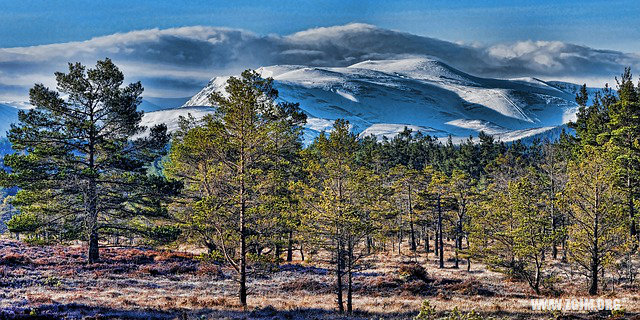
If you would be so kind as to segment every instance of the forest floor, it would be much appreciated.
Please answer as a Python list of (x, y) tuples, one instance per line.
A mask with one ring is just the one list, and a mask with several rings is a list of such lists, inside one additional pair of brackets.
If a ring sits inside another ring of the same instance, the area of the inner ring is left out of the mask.
[[(248, 310), (243, 310), (236, 298), (237, 285), (232, 271), (211, 263), (200, 261), (193, 254), (173, 251), (160, 251), (142, 248), (101, 248), (101, 263), (85, 264), (85, 248), (78, 246), (32, 246), (12, 240), (0, 239), (0, 319), (382, 319), (410, 319), (418, 313), (423, 300), (427, 300), (443, 316), (456, 307), (463, 311), (474, 310), (480, 314), (509, 319), (604, 319), (610, 316), (608, 312), (564, 314), (531, 310), (530, 298), (562, 298), (585, 297), (586, 280), (573, 271), (555, 266), (557, 278), (566, 279), (555, 284), (555, 289), (537, 297), (525, 283), (513, 280), (473, 263), (469, 272), (464, 262), (455, 270), (451, 259), (447, 259), (445, 269), (439, 269), (434, 255), (419, 254), (415, 256), (385, 253), (373, 255), (362, 261), (365, 267), (354, 275), (354, 315), (345, 318), (335, 312), (334, 274), (326, 263), (295, 260), (250, 276)], [(602, 298), (620, 298), (625, 315), (616, 319), (640, 319), (640, 295), (637, 288), (610, 287), (603, 290)], [(427, 270), (425, 275), (413, 264), (415, 260)]]

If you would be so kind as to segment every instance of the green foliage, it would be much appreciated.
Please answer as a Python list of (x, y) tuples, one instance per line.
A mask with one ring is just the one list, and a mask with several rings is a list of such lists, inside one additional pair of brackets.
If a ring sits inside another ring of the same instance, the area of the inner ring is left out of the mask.
[(444, 317), (438, 317), (437, 312), (435, 308), (431, 306), (428, 300), (423, 300), (421, 307), (419, 311), (418, 315), (413, 318), (415, 320), (489, 320), (495, 318), (489, 317), (485, 317), (477, 313), (473, 310), (469, 312), (462, 312), (456, 306), (452, 311), (446, 312)]
[(613, 319), (623, 319), (625, 315), (626, 314), (625, 309), (621, 309), (617, 310), (613, 310), (612, 309), (611, 314), (608, 318)]
[(159, 226), (154, 226), (147, 228), (146, 234), (148, 238), (152, 240), (154, 244), (167, 244), (176, 241), (179, 237), (181, 233), (181, 229), (177, 226), (173, 225), (157, 225)]
[(21, 213), (13, 216), (10, 220), (6, 222), (7, 227), (10, 232), (20, 233), (23, 232), (33, 232), (37, 231), (40, 226), (41, 228), (41, 222), (38, 221), (38, 217), (32, 213), (24, 212), (26, 213)]
[(448, 312), (448, 313), (446, 317), (442, 318), (444, 320), (478, 320), (493, 319), (491, 318), (487, 318), (482, 316), (478, 314), (473, 310), (467, 313), (464, 313), (459, 310), (456, 306), (452, 311)]
[(474, 223), (470, 227), (470, 238), (474, 255), (496, 269), (519, 278), (525, 279), (534, 291), (539, 294), (544, 278), (544, 252), (560, 237), (558, 232), (552, 232), (551, 221), (543, 210), (541, 185), (537, 180), (536, 172), (530, 169), (528, 174), (516, 180), (508, 182), (507, 188), (503, 189), (493, 186), (489, 188), (486, 200), (472, 207), (472, 219)]
[[(10, 168), (0, 171), (0, 181), (3, 186), (20, 188), (12, 203), (24, 214), (35, 216), (47, 234), (59, 234), (58, 238), (77, 236), (76, 239), (89, 240), (89, 261), (97, 261), (99, 235), (104, 230), (127, 230), (135, 232), (129, 223), (132, 219), (147, 219), (147, 224), (151, 224), (152, 220), (164, 216), (164, 200), (171, 189), (168, 182), (162, 178), (147, 175), (147, 166), (164, 153), (168, 138), (165, 125), (159, 125), (149, 129), (144, 137), (136, 138), (146, 130), (139, 125), (143, 114), (136, 109), (141, 100), (142, 86), (139, 82), (123, 86), (124, 74), (108, 59), (97, 62), (96, 67), (89, 70), (79, 63), (70, 64), (68, 73), (56, 72), (57, 91), (49, 89), (42, 84), (37, 84), (29, 91), (30, 103), (36, 108), (19, 112), (19, 122), (12, 127), (7, 137), (16, 153), (4, 156), (4, 165)], [(83, 233), (66, 232), (67, 227), (84, 226)]]
[(30, 236), (25, 239), (24, 240), (25, 243), (36, 246), (43, 246), (50, 245), (54, 242), (50, 239), (46, 238), (42, 238), (34, 236)]
[[(180, 130), (175, 134), (168, 160), (164, 165), (166, 175), (184, 184), (184, 189), (171, 208), (172, 214), (179, 223), (186, 239), (206, 246), (210, 253), (220, 251), (228, 262), (239, 274), (241, 304), (246, 304), (246, 277), (247, 255), (250, 250), (258, 255), (280, 235), (296, 226), (296, 222), (282, 223), (281, 217), (291, 217), (294, 221), (297, 208), (288, 187), (289, 180), (296, 180), (292, 172), (300, 147), (301, 126), (307, 118), (299, 109), (297, 104), (277, 102), (278, 92), (273, 87), (273, 79), (264, 79), (254, 71), (247, 70), (238, 78), (232, 77), (227, 81), (226, 96), (214, 92), (210, 98), (211, 103), (217, 106), (215, 114), (197, 122), (193, 117), (180, 119)], [(252, 260), (258, 265), (262, 260), (256, 258)]]
[[(352, 275), (358, 259), (367, 252), (360, 251), (363, 240), (373, 236), (384, 229), (390, 205), (385, 196), (386, 190), (381, 176), (366, 166), (360, 165), (357, 160), (359, 144), (356, 135), (349, 132), (349, 122), (337, 119), (328, 137), (323, 132), (303, 154), (303, 161), (306, 180), (295, 185), (301, 194), (302, 202), (309, 207), (302, 220), (309, 242), (316, 247), (331, 251), (331, 262), (335, 265), (337, 279), (338, 309), (343, 312), (342, 295), (342, 277), (346, 274), (348, 288), (352, 283)], [(347, 311), (352, 312), (351, 290), (348, 290), (347, 303)]]
[(421, 307), (418, 314), (412, 319), (417, 320), (433, 320), (437, 319), (437, 313), (435, 309), (431, 306), (429, 301), (427, 300), (423, 300)]
[(623, 208), (620, 204), (622, 196), (615, 184), (613, 154), (604, 147), (596, 147), (586, 146), (581, 161), (570, 162), (569, 167), (569, 180), (563, 197), (571, 211), (571, 218), (573, 222), (568, 228), (568, 242), (572, 260), (587, 271), (591, 280), (590, 294), (597, 294), (598, 275), (601, 270), (609, 266), (626, 251), (629, 244), (627, 222)]
[(201, 261), (211, 263), (223, 263), (225, 262), (225, 258), (223, 253), (219, 251), (215, 250), (214, 251), (207, 253), (203, 253), (197, 256), (196, 258)]
[(49, 276), (43, 281), (43, 285), (48, 286), (59, 287), (62, 285), (62, 281), (58, 278), (54, 276)]

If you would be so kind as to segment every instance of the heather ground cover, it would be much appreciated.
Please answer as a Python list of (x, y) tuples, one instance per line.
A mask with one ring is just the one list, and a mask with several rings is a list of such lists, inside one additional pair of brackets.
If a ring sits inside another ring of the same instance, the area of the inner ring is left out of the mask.
[[(34, 246), (11, 240), (0, 240), (0, 318), (5, 319), (303, 319), (376, 319), (383, 318), (408, 319), (417, 315), (423, 300), (428, 300), (441, 316), (446, 316), (456, 307), (464, 312), (474, 310), (481, 315), (499, 318), (563, 319), (602, 319), (611, 317), (607, 312), (566, 314), (531, 312), (529, 299), (537, 297), (525, 284), (488, 270), (480, 264), (472, 265), (471, 271), (450, 268), (438, 269), (436, 259), (425, 255), (409, 256), (388, 253), (373, 255), (366, 259), (361, 270), (355, 273), (354, 286), (354, 315), (346, 318), (335, 313), (334, 277), (329, 266), (318, 256), (279, 265), (253, 270), (249, 288), (248, 310), (242, 309), (235, 294), (237, 285), (232, 276), (232, 272), (215, 263), (203, 261), (192, 253), (142, 248), (103, 248), (101, 262), (90, 264), (85, 263), (85, 249), (81, 246)], [(640, 295), (630, 288), (610, 288), (605, 297), (621, 297), (625, 310), (623, 318), (634, 318), (640, 306)], [(573, 275), (575, 281), (558, 282), (556, 293), (546, 292), (544, 296), (567, 297), (579, 295), (586, 282)], [(559, 275), (569, 280), (570, 274), (560, 275), (561, 266), (556, 266)]]

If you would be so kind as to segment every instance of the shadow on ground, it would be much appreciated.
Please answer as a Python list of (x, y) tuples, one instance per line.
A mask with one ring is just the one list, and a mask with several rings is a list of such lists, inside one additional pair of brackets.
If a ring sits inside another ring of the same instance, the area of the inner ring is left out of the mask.
[[(332, 310), (313, 308), (279, 311), (272, 307), (267, 307), (249, 311), (235, 310), (200, 309), (194, 310), (172, 310), (162, 311), (147, 309), (129, 309), (129, 310), (90, 306), (72, 303), (70, 304), (55, 304), (43, 305), (36, 308), (8, 308), (0, 309), (0, 319), (83, 319), (87, 320), (94, 319), (157, 319), (161, 320), (170, 319), (186, 320), (191, 319), (269, 319), (273, 320), (314, 319), (340, 319), (344, 320), (369, 319), (413, 319), (417, 312), (395, 313), (383, 313), (355, 312), (349, 316), (341, 315)], [(536, 314), (505, 312), (498, 312), (485, 315), (497, 319), (547, 319), (550, 315), (544, 313)], [(580, 320), (611, 319), (610, 314), (602, 312), (578, 315), (559, 315), (554, 319), (563, 320), (573, 319)], [(640, 315), (625, 315), (614, 319), (633, 319), (640, 320)], [(438, 315), (444, 317), (445, 313)]]

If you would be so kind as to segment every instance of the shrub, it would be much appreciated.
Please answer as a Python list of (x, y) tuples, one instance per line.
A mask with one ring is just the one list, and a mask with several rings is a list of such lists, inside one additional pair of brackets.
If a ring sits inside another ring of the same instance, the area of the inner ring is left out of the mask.
[(223, 263), (225, 262), (225, 258), (223, 254), (219, 251), (215, 250), (209, 253), (203, 253), (197, 256), (196, 259), (197, 259), (204, 262), (213, 263)]
[(410, 264), (406, 264), (401, 266), (398, 271), (401, 277), (406, 278), (410, 280), (417, 280), (428, 281), (428, 275), (426, 269), (420, 265), (416, 263), (412, 263)]
[(171, 264), (170, 262), (167, 272), (171, 274), (185, 274), (192, 273), (196, 271), (196, 267), (192, 264), (188, 264), (177, 262), (172, 262)]
[[(113, 252), (112, 260), (126, 263), (143, 264), (149, 263), (154, 260), (155, 252), (151, 251), (147, 251), (139, 249), (132, 248), (130, 249), (121, 249)], [(110, 253), (112, 251), (107, 251)]]
[(25, 239), (24, 238), (24, 242), (31, 245), (38, 246), (44, 246), (49, 245), (53, 243), (51, 240), (43, 238), (33, 237), (29, 237)]
[(378, 292), (383, 291), (386, 289), (394, 289), (398, 287), (402, 284), (402, 280), (394, 276), (390, 275), (385, 275), (383, 276), (373, 277), (366, 279), (363, 285), (369, 291), (374, 292)]
[(468, 279), (461, 282), (445, 285), (445, 288), (449, 291), (454, 291), (464, 295), (471, 295), (490, 296), (494, 296), (495, 294), (494, 292), (486, 288), (478, 281), (474, 279)]
[(16, 265), (27, 264), (31, 263), (31, 260), (27, 257), (21, 254), (15, 253), (9, 253), (0, 258), (0, 265)]
[(10, 232), (18, 233), (23, 232), (35, 232), (39, 228), (40, 224), (37, 218), (34, 214), (26, 213), (22, 213), (15, 215), (10, 219), (6, 223), (7, 227)]
[(61, 280), (54, 276), (49, 276), (43, 281), (43, 285), (48, 286), (58, 287), (62, 285), (62, 284)]
[(490, 320), (495, 318), (490, 317), (488, 318), (478, 314), (473, 310), (467, 313), (464, 313), (460, 311), (456, 306), (452, 311), (448, 313), (446, 317), (442, 319), (445, 320)]
[(492, 320), (495, 318), (489, 317), (485, 317), (477, 313), (473, 310), (469, 312), (462, 312), (456, 307), (451, 311), (447, 312), (445, 316), (441, 318), (437, 317), (437, 313), (436, 309), (431, 306), (428, 300), (424, 300), (418, 314), (413, 320)]
[(144, 274), (148, 274), (152, 276), (157, 276), (162, 274), (163, 272), (158, 268), (154, 266), (150, 266), (146, 265), (148, 266), (143, 266), (139, 268), (139, 272), (143, 273)]
[(435, 320), (436, 318), (436, 310), (430, 304), (428, 300), (423, 300), (421, 307), (418, 314), (414, 318), (414, 320)]
[(225, 276), (224, 275), (220, 266), (214, 264), (208, 263), (200, 263), (198, 266), (196, 273), (197, 275), (218, 278), (222, 278)]
[(412, 295), (416, 295), (425, 294), (430, 290), (430, 286), (428, 284), (421, 280), (412, 280), (403, 284), (401, 287), (402, 292), (408, 293)]
[(281, 260), (278, 258), (276, 258), (271, 255), (258, 255), (250, 253), (247, 256), (247, 260), (249, 261), (252, 273), (253, 273), (257, 276), (261, 276), (270, 273), (278, 271), (278, 264)]

